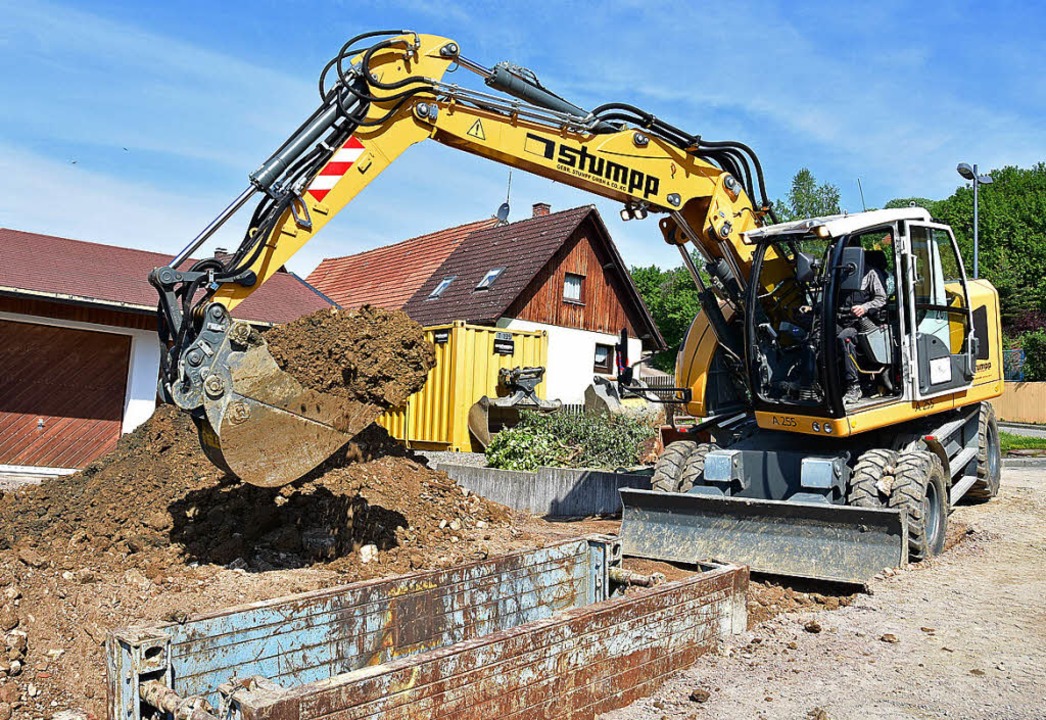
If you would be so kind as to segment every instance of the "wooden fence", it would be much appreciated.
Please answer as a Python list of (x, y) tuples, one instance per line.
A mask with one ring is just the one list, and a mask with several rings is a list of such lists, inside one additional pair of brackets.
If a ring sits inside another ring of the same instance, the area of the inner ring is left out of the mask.
[(1046, 382), (1006, 382), (1003, 395), (992, 401), (999, 419), (1004, 421), (1041, 424), (1046, 423)]

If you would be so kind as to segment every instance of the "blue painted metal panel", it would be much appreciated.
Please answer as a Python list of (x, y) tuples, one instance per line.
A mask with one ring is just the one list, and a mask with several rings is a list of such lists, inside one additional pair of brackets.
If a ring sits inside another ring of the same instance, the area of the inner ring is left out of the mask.
[[(170, 639), (169, 685), (181, 695), (204, 695), (213, 704), (218, 702), (217, 687), (235, 677), (263, 676), (287, 686), (305, 684), (364, 667), (500, 631), (596, 601), (599, 593), (605, 591), (606, 553), (583, 538), (447, 570), (415, 573), (397, 578), (359, 583), (339, 588), (245, 606), (188, 622), (156, 628)], [(121, 665), (128, 649), (110, 648), (114, 678), (127, 671)], [(126, 688), (118, 693), (127, 704)]]

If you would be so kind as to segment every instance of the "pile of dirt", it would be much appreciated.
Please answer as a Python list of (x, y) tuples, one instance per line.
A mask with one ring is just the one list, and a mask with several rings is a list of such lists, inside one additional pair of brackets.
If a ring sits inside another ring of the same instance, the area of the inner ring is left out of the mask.
[(295, 377), (305, 387), (351, 400), (389, 408), (401, 406), (411, 394), (420, 390), (435, 361), (434, 349), (425, 339), (422, 327), (401, 311), (391, 311), (371, 306), (364, 306), (358, 310), (326, 309), (274, 328), (264, 334), (269, 350), (281, 369)]
[(310, 475), (281, 489), (247, 485), (211, 466), (199, 450), (195, 428), (186, 414), (165, 405), (147, 423), (121, 440), (116, 450), (75, 475), (54, 478), (0, 497), (0, 639), (10, 640), (8, 654), (19, 662), (0, 661), (0, 713), (44, 717), (56, 708), (81, 707), (100, 717), (104, 715), (104, 655), (100, 646), (108, 630), (137, 623), (179, 619), (191, 614), (340, 583), (420, 569), (444, 567), (543, 542), (517, 529), (511, 511), (465, 491), (448, 477), (421, 464), (376, 425)]
[(805, 582), (798, 579), (791, 579), (787, 584), (766, 580), (751, 580), (747, 599), (748, 619), (748, 627), (752, 628), (781, 613), (814, 610), (835, 610), (851, 604), (857, 595), (854, 587), (814, 581)]

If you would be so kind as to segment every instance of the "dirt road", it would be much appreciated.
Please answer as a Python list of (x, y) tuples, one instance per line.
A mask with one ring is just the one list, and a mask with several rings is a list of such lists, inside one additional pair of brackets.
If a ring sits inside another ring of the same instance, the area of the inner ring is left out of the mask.
[[(717, 656), (708, 656), (653, 695), (621, 710), (602, 716), (602, 720), (661, 720), (665, 718), (776, 718), (854, 720), (950, 718), (1006, 720), (1046, 718), (1046, 465), (1006, 467), (1000, 497), (987, 504), (957, 506), (951, 518), (968, 526), (966, 538), (939, 559), (872, 583), (873, 596), (858, 595), (852, 606), (829, 612), (780, 615), (738, 637)], [(811, 633), (803, 626), (814, 620), (821, 630)]]

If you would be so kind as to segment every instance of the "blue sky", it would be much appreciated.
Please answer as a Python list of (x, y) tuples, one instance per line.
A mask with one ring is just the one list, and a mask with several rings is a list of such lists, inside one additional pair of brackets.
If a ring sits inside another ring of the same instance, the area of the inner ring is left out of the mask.
[[(152, 2), (128, 0), (58, 3), (0, 0), (0, 226), (174, 253), (246, 186), (246, 176), (314, 109), (318, 71), (348, 37), (371, 29), (403, 28), (454, 38), (465, 55), (488, 66), (504, 59), (529, 67), (550, 87), (584, 108), (616, 100), (639, 106), (709, 140), (739, 139), (759, 152), (772, 198), (786, 197), (792, 175), (803, 166), (840, 187), (844, 209), (861, 210), (858, 177), (869, 207), (903, 196), (945, 197), (960, 183), (956, 162), (980, 163), (981, 169), (1046, 161), (1046, 3), (1026, 2), (730, 2), (503, 2), (392, 0), (377, 3), (296, 1)], [(492, 214), (505, 198), (508, 168), (426, 142), (410, 150), (293, 259), (290, 268), (305, 275), (323, 258), (348, 254)], [(512, 177), (512, 220), (527, 217), (533, 202), (550, 202), (554, 209), (596, 203), (628, 264), (676, 265), (678, 256), (662, 242), (654, 221), (620, 223), (615, 204), (517, 171)], [(218, 244), (234, 245), (243, 229), (239, 223)]]

